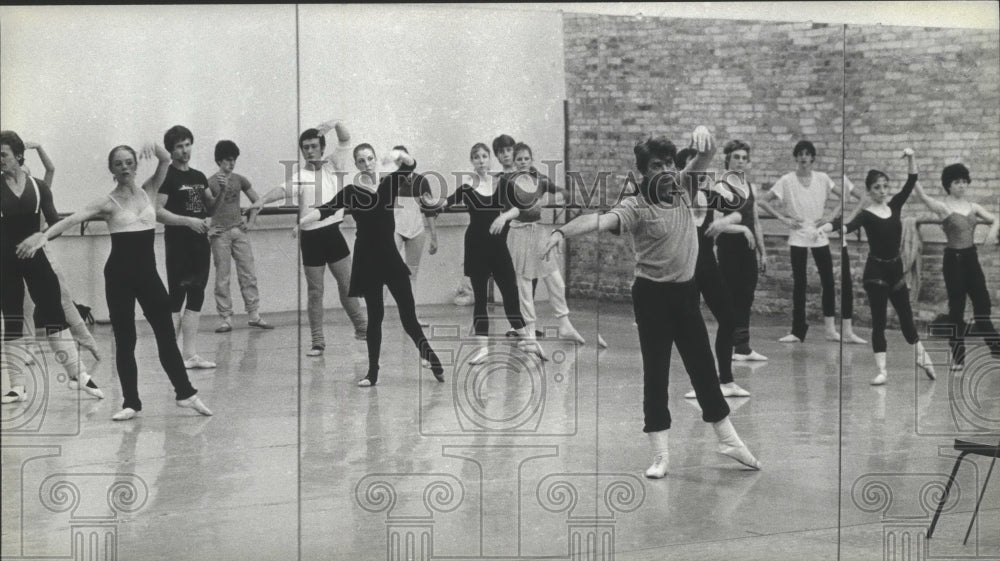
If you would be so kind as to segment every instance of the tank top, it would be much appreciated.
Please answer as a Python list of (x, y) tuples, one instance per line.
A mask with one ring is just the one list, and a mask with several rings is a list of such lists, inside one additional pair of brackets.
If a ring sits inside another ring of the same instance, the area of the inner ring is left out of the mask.
[(113, 196), (109, 195), (109, 198), (120, 210), (112, 215), (107, 221), (110, 234), (125, 232), (136, 232), (155, 228), (156, 219), (156, 215), (154, 207), (144, 190), (142, 192), (143, 196), (146, 200), (147, 204), (142, 210), (137, 213), (130, 209), (125, 209)]
[(967, 215), (956, 212), (952, 212), (942, 221), (941, 226), (947, 237), (947, 247), (951, 249), (964, 249), (974, 246), (974, 231), (978, 220), (975, 214), (971, 213)]

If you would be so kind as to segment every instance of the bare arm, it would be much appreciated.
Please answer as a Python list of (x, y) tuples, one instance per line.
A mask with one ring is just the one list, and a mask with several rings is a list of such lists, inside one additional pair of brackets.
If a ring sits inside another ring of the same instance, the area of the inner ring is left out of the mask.
[(35, 149), (45, 169), (44, 181), (51, 189), (55, 173), (55, 168), (54, 164), (40, 143), (27, 141), (24, 143), (26, 149)]
[(160, 187), (165, 179), (170, 163), (170, 154), (162, 147), (153, 143), (144, 146), (140, 158), (146, 158), (155, 156), (158, 160), (157, 167), (152, 176), (143, 183), (142, 188), (149, 195), (151, 200), (156, 196)]
[(1000, 239), (998, 239), (998, 234), (1000, 234), (1000, 220), (998, 220), (997, 216), (990, 212), (983, 206), (977, 203), (972, 203), (973, 212), (985, 221), (991, 224), (987, 238), (987, 243), (1000, 244)]
[(91, 220), (99, 217), (104, 218), (113, 212), (113, 203), (107, 197), (93, 201), (82, 209), (59, 221), (42, 232), (37, 232), (20, 243), (17, 247), (17, 254), (21, 259), (30, 258), (50, 240), (60, 235), (68, 229), (85, 221)]
[(757, 200), (759, 206), (791, 229), (799, 229), (801, 226), (800, 222), (784, 214), (779, 210), (780, 204), (771, 204), (776, 201), (780, 201), (780, 198), (771, 191), (764, 191)]
[(543, 254), (546, 259), (554, 248), (558, 247), (562, 239), (596, 231), (618, 231), (620, 227), (620, 217), (614, 213), (592, 213), (579, 216), (566, 224), (554, 230), (547, 240)]

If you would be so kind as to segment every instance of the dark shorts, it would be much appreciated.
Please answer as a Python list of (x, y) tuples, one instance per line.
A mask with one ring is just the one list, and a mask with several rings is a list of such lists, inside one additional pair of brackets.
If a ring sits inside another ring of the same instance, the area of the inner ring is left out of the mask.
[(350, 255), (350, 250), (346, 241), (339, 229), (339, 223), (312, 230), (301, 230), (300, 235), (303, 265), (313, 267), (321, 267), (338, 261)]

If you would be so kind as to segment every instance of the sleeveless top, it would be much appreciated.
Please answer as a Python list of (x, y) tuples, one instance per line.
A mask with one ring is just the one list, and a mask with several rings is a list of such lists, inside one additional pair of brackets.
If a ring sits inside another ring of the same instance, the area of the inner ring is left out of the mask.
[(137, 213), (130, 209), (125, 209), (113, 196), (109, 195), (109, 199), (121, 210), (115, 213), (107, 220), (108, 228), (111, 234), (126, 232), (134, 232), (147, 230), (155, 228), (156, 220), (156, 215), (154, 207), (144, 190), (142, 190), (143, 195), (146, 199), (147, 204), (142, 210)]
[(947, 248), (952, 249), (964, 249), (974, 246), (974, 231), (978, 220), (974, 212), (967, 215), (956, 212), (952, 212), (942, 221), (941, 226), (947, 237)]

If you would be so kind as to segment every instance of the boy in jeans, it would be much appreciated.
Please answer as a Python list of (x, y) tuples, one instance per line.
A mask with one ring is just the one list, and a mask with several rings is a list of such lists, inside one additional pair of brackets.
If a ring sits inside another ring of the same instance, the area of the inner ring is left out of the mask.
[(217, 142), (215, 149), (215, 158), (220, 170), (210, 178), (208, 184), (214, 204), (212, 211), (212, 224), (209, 235), (216, 274), (215, 281), (215, 295), (217, 310), (222, 319), (215, 331), (219, 333), (232, 331), (231, 317), (233, 313), (230, 292), (231, 261), (235, 259), (237, 278), (249, 318), (248, 326), (264, 329), (274, 329), (259, 314), (259, 299), (253, 254), (247, 230), (255, 221), (259, 209), (252, 207), (245, 221), (240, 209), (240, 194), (244, 192), (253, 204), (259, 198), (249, 180), (233, 171), (240, 152), (237, 145), (228, 139)]

